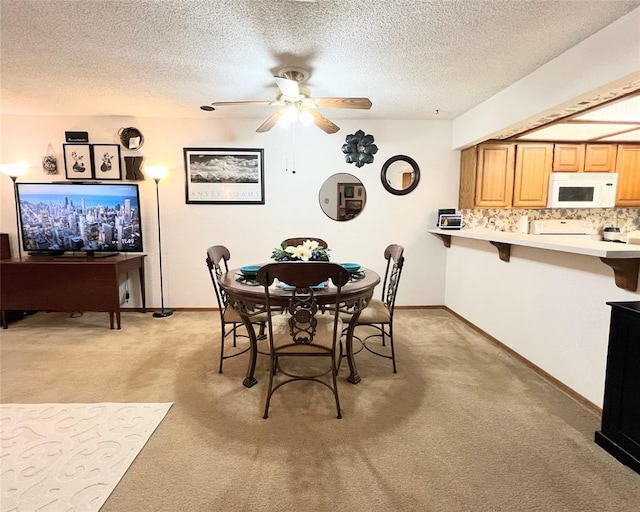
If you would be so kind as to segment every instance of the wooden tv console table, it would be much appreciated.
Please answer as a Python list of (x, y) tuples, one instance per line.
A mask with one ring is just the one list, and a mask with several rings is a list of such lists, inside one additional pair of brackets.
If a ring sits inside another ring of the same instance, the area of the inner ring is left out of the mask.
[(128, 254), (101, 258), (87, 257), (65, 257), (33, 256), (0, 261), (0, 303), (4, 329), (8, 328), (5, 319), (6, 310), (66, 311), (92, 311), (109, 312), (110, 328), (114, 329), (114, 312), (117, 322), (117, 329), (121, 328), (119, 285), (120, 275), (138, 268), (142, 302), (142, 311), (146, 312), (145, 282), (144, 275), (144, 259), (147, 255), (137, 254)]

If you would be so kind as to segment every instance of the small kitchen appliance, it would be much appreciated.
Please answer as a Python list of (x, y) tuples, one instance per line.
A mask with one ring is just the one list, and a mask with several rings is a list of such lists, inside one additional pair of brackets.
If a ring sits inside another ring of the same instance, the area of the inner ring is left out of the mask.
[(620, 228), (612, 226), (608, 226), (603, 228), (603, 240), (613, 242), (622, 242)]
[(532, 220), (530, 226), (530, 233), (538, 235), (589, 235), (593, 233), (593, 226), (590, 220), (571, 220), (549, 219), (547, 220)]
[(552, 208), (602, 208), (615, 206), (617, 183), (618, 174), (614, 173), (579, 172), (575, 173), (555, 172), (550, 175), (547, 207)]

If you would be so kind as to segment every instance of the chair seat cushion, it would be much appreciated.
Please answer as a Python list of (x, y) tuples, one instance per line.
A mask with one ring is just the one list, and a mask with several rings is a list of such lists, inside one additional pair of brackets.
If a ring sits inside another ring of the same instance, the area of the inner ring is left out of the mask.
[[(290, 328), (288, 322), (292, 315), (286, 314), (272, 316), (273, 342), (274, 348), (282, 353), (292, 352), (299, 353), (312, 353), (327, 354), (327, 349), (332, 351), (333, 345), (333, 336), (334, 318), (333, 314), (321, 314), (314, 316), (317, 320), (316, 330), (312, 343), (307, 344), (303, 343), (295, 344), (290, 332)], [(338, 319), (337, 324), (338, 337), (343, 330), (343, 324), (342, 320)], [(285, 345), (291, 345), (289, 348)]]
[(373, 298), (365, 309), (361, 313), (357, 320), (357, 324), (366, 324), (389, 323), (391, 319), (391, 314), (389, 309), (386, 304), (379, 299)]

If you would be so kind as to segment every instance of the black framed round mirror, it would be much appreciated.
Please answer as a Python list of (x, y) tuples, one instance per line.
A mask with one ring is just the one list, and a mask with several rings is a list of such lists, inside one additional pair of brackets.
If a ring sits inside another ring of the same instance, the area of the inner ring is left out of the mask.
[(350, 220), (358, 216), (362, 211), (366, 203), (366, 189), (360, 180), (356, 177), (347, 173), (339, 173), (331, 176), (324, 182), (319, 192), (319, 203), (321, 208), (326, 215), (332, 219), (338, 221), (345, 221)]
[(409, 193), (417, 187), (420, 177), (420, 170), (416, 161), (409, 157), (404, 155), (397, 155), (388, 159), (384, 164), (381, 171), (381, 180), (384, 187), (387, 191), (395, 195), (404, 195)]

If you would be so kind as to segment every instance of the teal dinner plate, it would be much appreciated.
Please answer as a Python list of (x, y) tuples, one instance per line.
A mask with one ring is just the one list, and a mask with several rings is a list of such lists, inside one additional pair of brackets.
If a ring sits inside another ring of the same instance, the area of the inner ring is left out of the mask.
[(349, 262), (347, 263), (342, 263), (341, 265), (350, 273), (354, 273), (358, 271), (361, 267), (360, 264), (356, 263)]
[(240, 268), (240, 271), (244, 276), (249, 277), (254, 277), (256, 276), (258, 271), (261, 267), (261, 265), (248, 265)]
[[(310, 287), (315, 290), (319, 290), (323, 289), (327, 286), (327, 282), (322, 282), (317, 285)], [(285, 283), (282, 283), (281, 287), (285, 290), (290, 290), (294, 289), (294, 287)]]

